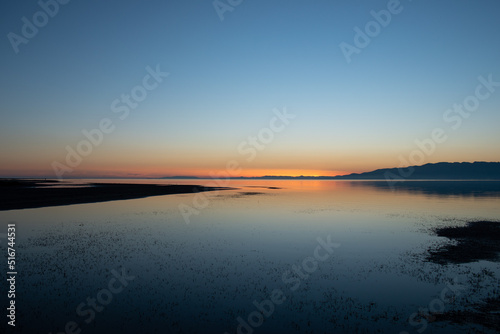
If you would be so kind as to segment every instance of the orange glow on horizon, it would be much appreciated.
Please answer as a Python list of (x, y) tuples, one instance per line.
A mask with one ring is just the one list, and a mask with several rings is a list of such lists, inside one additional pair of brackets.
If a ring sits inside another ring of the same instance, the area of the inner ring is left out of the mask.
[(295, 177), (300, 176), (329, 176), (344, 175), (349, 174), (349, 172), (341, 171), (317, 170), (293, 169), (242, 169), (241, 172), (237, 173), (231, 176), (239, 177), (237, 176), (250, 177), (275, 176), (291, 176)]
[(274, 176), (290, 176), (294, 177), (301, 176), (326, 176), (347, 175), (351, 172), (341, 171), (315, 170), (289, 169), (246, 169), (242, 168), (241, 171), (237, 172), (229, 170), (212, 170), (192, 168), (180, 169), (173, 169), (163, 170), (159, 168), (152, 168), (150, 169), (144, 169), (133, 171), (114, 171), (108, 171), (100, 173), (96, 171), (87, 173), (89, 174), (100, 175), (112, 177), (137, 177), (156, 178), (182, 176), (205, 178), (232, 177), (251, 177)]
[[(241, 170), (214, 169), (188, 168), (182, 168), (168, 169), (155, 167), (153, 168), (120, 169), (106, 168), (86, 168), (77, 169), (73, 172), (64, 174), (62, 178), (157, 178), (181, 176), (205, 178), (236, 177), (251, 177), (274, 176), (290, 176), (294, 177), (303, 176), (327, 176), (346, 175), (352, 173), (344, 171), (319, 170), (299, 169), (249, 169), (241, 168)], [(25, 177), (48, 178), (57, 178), (55, 174), (49, 170), (42, 171), (36, 170), (25, 169), (16, 171), (10, 170), (3, 170), (0, 177)]]

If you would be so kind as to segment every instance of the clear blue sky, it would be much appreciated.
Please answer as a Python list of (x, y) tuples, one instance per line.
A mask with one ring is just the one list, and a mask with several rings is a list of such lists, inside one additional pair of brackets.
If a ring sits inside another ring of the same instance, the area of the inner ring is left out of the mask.
[[(8, 38), (10, 31), (22, 37), (23, 16), (33, 23), (33, 15), (42, 9), (35, 1), (4, 1), (1, 5), (0, 30), (4, 35), (0, 48), (2, 56), (0, 85), (1, 97), (0, 176), (54, 175), (52, 161), (65, 162), (66, 146), (75, 147), (83, 139), (82, 130), (96, 128), (103, 117), (111, 119), (116, 128), (65, 177), (87, 175), (140, 175), (203, 174), (224, 169), (228, 160), (240, 161), (244, 174), (298, 172), (329, 175), (339, 172), (357, 172), (398, 165), (400, 155), (407, 157), (415, 148), (415, 139), (427, 138), (435, 127), (445, 129), (450, 138), (425, 158), (425, 162), (450, 161), (499, 160), (500, 87), (455, 131), (443, 119), (443, 113), (455, 103), (460, 103), (475, 91), (479, 76), (489, 76), (500, 82), (500, 2), (493, 0), (471, 1), (401, 0), (399, 14), (393, 14), (391, 21), (348, 64), (339, 46), (342, 42), (354, 44), (354, 27), (364, 28), (373, 18), (370, 12), (387, 9), (388, 1), (283, 1), (244, 0), (220, 19), (211, 1), (84, 1), (73, 0), (60, 6), (58, 13), (16, 52)], [(126, 119), (120, 120), (110, 107), (113, 101), (143, 82), (147, 66), (154, 68), (158, 65), (169, 74)], [(269, 124), (275, 107), (297, 115), (251, 162), (237, 151), (240, 144)]]

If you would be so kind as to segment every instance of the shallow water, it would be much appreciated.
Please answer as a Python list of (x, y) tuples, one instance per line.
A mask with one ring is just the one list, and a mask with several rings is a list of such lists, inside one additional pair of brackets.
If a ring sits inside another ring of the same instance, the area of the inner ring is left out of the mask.
[[(445, 266), (424, 261), (428, 250), (447, 241), (432, 234), (432, 227), (462, 225), (471, 220), (500, 220), (500, 187), (493, 183), (469, 183), (409, 182), (391, 189), (385, 182), (363, 181), (312, 181), (233, 180), (216, 184), (237, 189), (212, 192), (151, 197), (141, 199), (0, 212), (5, 231), (7, 222), (16, 222), (17, 277), (16, 292), (17, 317), (16, 333), (58, 333), (77, 325), (82, 333), (226, 333), (377, 333), (468, 333), (476, 329), (488, 332), (478, 325), (428, 321), (415, 313), (427, 314), (460, 309), (498, 294), (500, 271), (498, 263), (483, 261), (476, 263)], [(215, 184), (212, 180), (86, 180), (84, 182), (130, 182), (176, 184)], [(120, 280), (113, 280), (124, 269), (129, 278), (119, 293)], [(6, 258), (6, 239), (3, 233), (1, 248)], [(94, 309), (90, 306), (93, 298), (97, 299)], [(262, 315), (256, 312), (260, 306), (264, 306)], [(330, 240), (331, 247), (321, 247)]]

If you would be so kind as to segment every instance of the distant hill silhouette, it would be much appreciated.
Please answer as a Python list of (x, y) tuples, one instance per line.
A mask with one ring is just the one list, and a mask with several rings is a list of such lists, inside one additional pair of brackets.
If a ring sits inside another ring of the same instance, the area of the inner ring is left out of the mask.
[[(500, 162), (455, 162), (453, 163), (445, 162), (439, 163), (431, 163), (419, 166), (413, 166), (402, 168), (394, 168), (380, 169), (369, 172), (361, 173), (355, 173), (347, 175), (337, 176), (274, 176), (270, 175), (259, 177), (231, 177), (231, 179), (244, 180), (500, 180)], [(197, 179), (200, 177), (182, 176), (174, 176), (170, 177), (165, 177), (162, 179)]]
[(419, 166), (412, 166), (399, 169), (400, 168), (379, 169), (374, 171), (363, 173), (346, 175), (333, 177), (333, 179), (345, 179), (349, 180), (364, 179), (376, 180), (379, 179), (391, 179), (395, 180), (399, 179), (414, 180), (416, 179), (423, 180), (500, 180), (500, 162), (480, 162), (468, 163), (470, 162), (454, 163), (442, 162), (440, 163), (431, 163)]

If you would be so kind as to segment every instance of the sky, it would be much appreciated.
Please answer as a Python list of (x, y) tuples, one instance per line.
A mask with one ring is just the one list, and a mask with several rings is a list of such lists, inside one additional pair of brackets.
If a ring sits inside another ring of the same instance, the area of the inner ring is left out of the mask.
[(197, 176), (334, 175), (398, 166), (419, 165), (432, 162), (499, 161), (500, 83), (500, 3), (496, 0), (403, 0), (399, 1), (323, 0), (222, 0), (218, 1), (154, 0), (146, 1), (43, 0), (37, 1), (3, 1), (0, 5), (1, 56), (0, 71), (0, 177), (157, 177), (179, 175)]

